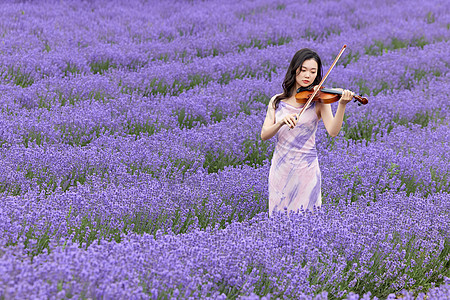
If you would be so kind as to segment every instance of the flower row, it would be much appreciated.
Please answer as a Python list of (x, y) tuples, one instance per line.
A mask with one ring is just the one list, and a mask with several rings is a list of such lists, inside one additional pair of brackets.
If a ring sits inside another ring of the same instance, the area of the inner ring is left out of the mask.
[(252, 220), (241, 223), (234, 223), (222, 230), (214, 229), (206, 231), (195, 230), (183, 235), (162, 235), (160, 231), (152, 235), (121, 234), (121, 243), (102, 240), (85, 249), (65, 238), (49, 241), (49, 251), (31, 259), (23, 255), (23, 241), (16, 245), (1, 249), (0, 295), (7, 298), (21, 298), (31, 293), (39, 297), (66, 297), (81, 296), (95, 298), (108, 297), (142, 299), (162, 297), (189, 298), (234, 298), (240, 296), (261, 296), (297, 298), (318, 294), (342, 297), (367, 294), (383, 298), (395, 293), (401, 293), (418, 287), (424, 290), (444, 282), (449, 275), (450, 253), (449, 219), (449, 194), (436, 194), (426, 199), (401, 195), (387, 194), (369, 205), (363, 201), (353, 205), (326, 206), (313, 213), (303, 212), (287, 215), (280, 213), (268, 219), (266, 213), (257, 214)]

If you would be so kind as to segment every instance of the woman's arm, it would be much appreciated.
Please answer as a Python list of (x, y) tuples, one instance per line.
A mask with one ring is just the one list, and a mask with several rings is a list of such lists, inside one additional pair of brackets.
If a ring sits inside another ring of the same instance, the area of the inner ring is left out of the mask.
[(265, 119), (261, 131), (261, 139), (263, 140), (267, 140), (273, 137), (278, 131), (281, 128), (282, 124), (279, 124), (275, 123), (275, 110), (273, 107), (273, 102), (276, 96), (273, 96), (269, 102)]
[(275, 110), (273, 107), (273, 102), (277, 94), (269, 102), (267, 110), (266, 117), (261, 130), (261, 140), (267, 140), (273, 137), (283, 125), (287, 125), (294, 129), (297, 122), (297, 114), (290, 114), (286, 116), (281, 120), (279, 122), (275, 122)]
[(353, 97), (354, 93), (348, 90), (344, 90), (337, 109), (335, 116), (333, 116), (331, 106), (330, 104), (317, 103), (319, 104), (319, 115), (322, 119), (324, 123), (326, 129), (330, 136), (334, 137), (337, 136), (342, 126), (345, 109), (346, 105)]

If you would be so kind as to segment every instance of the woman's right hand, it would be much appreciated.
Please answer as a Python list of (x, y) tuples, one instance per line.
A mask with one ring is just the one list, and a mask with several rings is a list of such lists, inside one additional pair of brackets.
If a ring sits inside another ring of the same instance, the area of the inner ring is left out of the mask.
[(296, 116), (298, 116), (295, 112), (294, 114), (290, 114), (285, 116), (281, 121), (282, 125), (286, 125), (288, 126), (292, 129), (296, 126), (298, 117)]

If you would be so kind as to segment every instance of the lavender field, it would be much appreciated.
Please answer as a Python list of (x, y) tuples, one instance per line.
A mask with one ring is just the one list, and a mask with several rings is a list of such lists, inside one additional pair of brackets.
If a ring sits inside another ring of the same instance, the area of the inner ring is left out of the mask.
[[(446, 0), (421, 1), (355, 0), (302, 1), (278, 0), (59, 1), (5, 1), (0, 6), (0, 149), (0, 299), (421, 299), (450, 299), (450, 2)], [(370, 99), (366, 106), (348, 103), (341, 133), (332, 139), (320, 122), (316, 140), (322, 179), (323, 206), (314, 212), (278, 213), (268, 218), (268, 174), (275, 140), (262, 141), (260, 134), (270, 97), (282, 91), (281, 85), (290, 60), (297, 50), (307, 47), (318, 51), (326, 72), (344, 43), (348, 46), (324, 86), (347, 88)]]

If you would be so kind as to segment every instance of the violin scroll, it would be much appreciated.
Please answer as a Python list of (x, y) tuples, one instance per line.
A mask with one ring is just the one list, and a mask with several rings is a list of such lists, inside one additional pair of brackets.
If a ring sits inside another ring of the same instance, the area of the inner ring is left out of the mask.
[(353, 98), (355, 98), (354, 102), (358, 102), (357, 101), (359, 102), (358, 105), (364, 105), (368, 103), (368, 99), (364, 97), (363, 97), (360, 95), (354, 95)]

